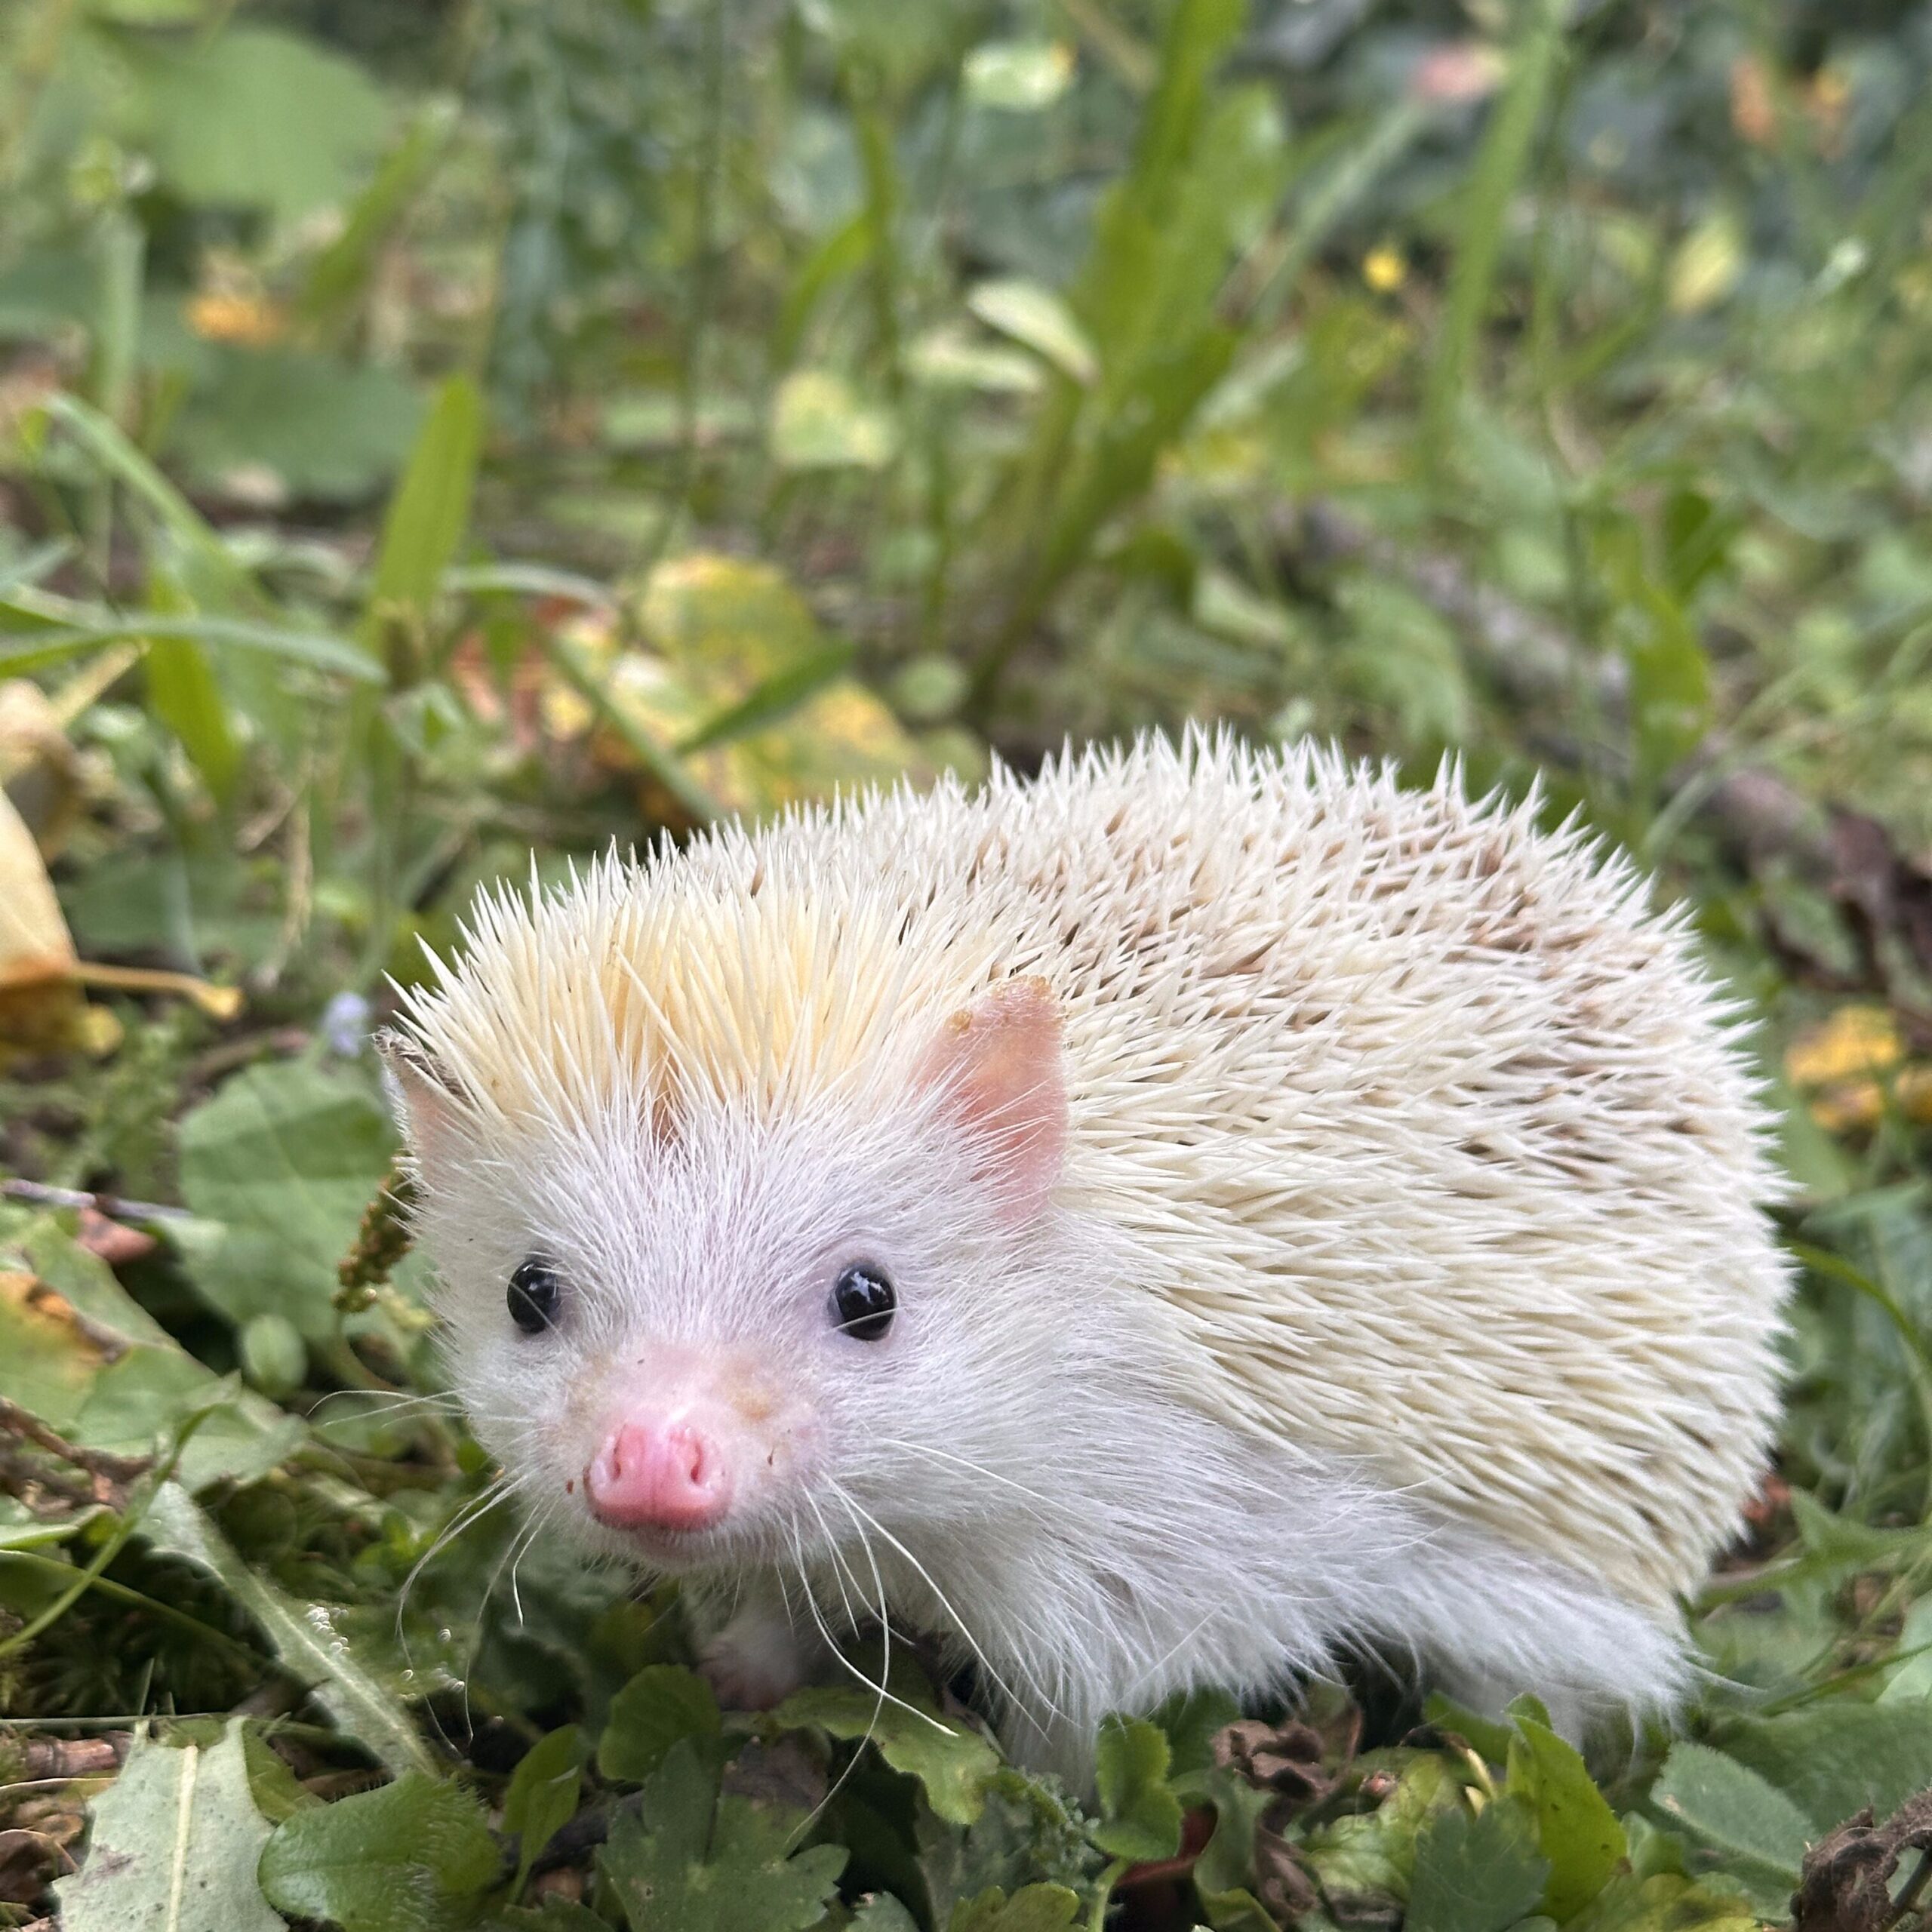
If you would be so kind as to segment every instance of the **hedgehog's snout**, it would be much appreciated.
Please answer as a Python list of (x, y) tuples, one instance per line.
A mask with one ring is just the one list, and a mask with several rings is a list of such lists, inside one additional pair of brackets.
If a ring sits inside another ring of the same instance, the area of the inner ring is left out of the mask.
[(613, 1430), (586, 1468), (584, 1487), (589, 1509), (599, 1520), (612, 1527), (678, 1531), (712, 1527), (729, 1510), (734, 1484), (731, 1461), (703, 1417), (675, 1419), (661, 1411), (623, 1420)]
[(671, 1552), (703, 1532), (725, 1529), (754, 1510), (760, 1493), (775, 1477), (792, 1432), (780, 1404), (750, 1364), (731, 1354), (659, 1349), (612, 1373), (592, 1439), (596, 1445), (581, 1474), (584, 1504), (598, 1522)]

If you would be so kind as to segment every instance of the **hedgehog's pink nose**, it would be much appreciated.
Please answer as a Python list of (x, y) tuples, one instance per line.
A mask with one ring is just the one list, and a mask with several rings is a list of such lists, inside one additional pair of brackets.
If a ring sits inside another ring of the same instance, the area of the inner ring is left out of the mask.
[(612, 1527), (681, 1531), (702, 1528), (721, 1518), (730, 1502), (731, 1486), (730, 1467), (715, 1442), (689, 1423), (650, 1417), (625, 1421), (614, 1429), (586, 1471), (586, 1489), (592, 1513)]

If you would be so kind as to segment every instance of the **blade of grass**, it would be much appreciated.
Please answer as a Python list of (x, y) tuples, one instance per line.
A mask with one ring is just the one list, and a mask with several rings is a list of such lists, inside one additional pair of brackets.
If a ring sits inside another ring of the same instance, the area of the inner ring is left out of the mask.
[(398, 646), (414, 661), (390, 666), (398, 684), (416, 683), (429, 668), (423, 654), (431, 611), (445, 572), (454, 561), (467, 528), (483, 436), (483, 401), (474, 382), (460, 374), (448, 378), (438, 392), (387, 510), (362, 628), (364, 645), (373, 657), (387, 659)]
[(820, 690), (849, 669), (855, 653), (852, 644), (842, 641), (813, 651), (761, 681), (742, 699), (720, 709), (678, 741), (675, 750), (681, 756), (715, 744), (746, 736), (781, 721)]
[(1424, 445), (1432, 466), (1439, 467), (1447, 451), (1460, 399), (1472, 380), (1475, 350), (1494, 283), (1510, 202), (1524, 174), (1562, 46), (1565, 0), (1519, 0), (1519, 23), (1504, 91), (1494, 108), (1465, 193), (1457, 242), (1448, 281), (1435, 358), (1429, 371), (1424, 405)]
[(676, 755), (654, 741), (612, 698), (584, 654), (571, 641), (553, 631), (545, 632), (540, 641), (546, 656), (563, 677), (590, 703), (600, 722), (619, 737), (645, 771), (661, 784), (694, 822), (703, 826), (722, 816), (720, 807), (684, 769)]
[(324, 634), (304, 633), (238, 620), (143, 611), (83, 624), (53, 627), (32, 632), (17, 642), (0, 641), (0, 670), (18, 672), (53, 663), (106, 645), (162, 638), (257, 651), (309, 668), (374, 685), (384, 681), (383, 671), (346, 641)]

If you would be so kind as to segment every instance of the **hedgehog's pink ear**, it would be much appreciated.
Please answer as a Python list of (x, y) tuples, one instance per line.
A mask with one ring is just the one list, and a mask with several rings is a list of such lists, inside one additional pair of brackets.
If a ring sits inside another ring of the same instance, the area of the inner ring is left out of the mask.
[(435, 1164), (450, 1144), (458, 1113), (457, 1099), (434, 1064), (420, 1048), (398, 1033), (382, 1035), (378, 1041), (388, 1088), (411, 1149), (420, 1164)]
[(937, 1090), (943, 1111), (964, 1131), (977, 1149), (978, 1171), (997, 1186), (1008, 1217), (1017, 1223), (1029, 1220), (1042, 1208), (1061, 1171), (1068, 1133), (1068, 1111), (1057, 1013), (1048, 986), (1038, 978), (1023, 978), (995, 987), (946, 1021), (919, 1066), (918, 1084)]

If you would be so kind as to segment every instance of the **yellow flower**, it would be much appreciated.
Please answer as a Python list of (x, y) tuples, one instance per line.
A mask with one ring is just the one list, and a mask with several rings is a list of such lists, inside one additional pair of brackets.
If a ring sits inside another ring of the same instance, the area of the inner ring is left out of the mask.
[(1386, 243), (1372, 250), (1364, 259), (1361, 273), (1370, 288), (1379, 293), (1390, 293), (1401, 287), (1406, 277), (1406, 263), (1399, 251)]

